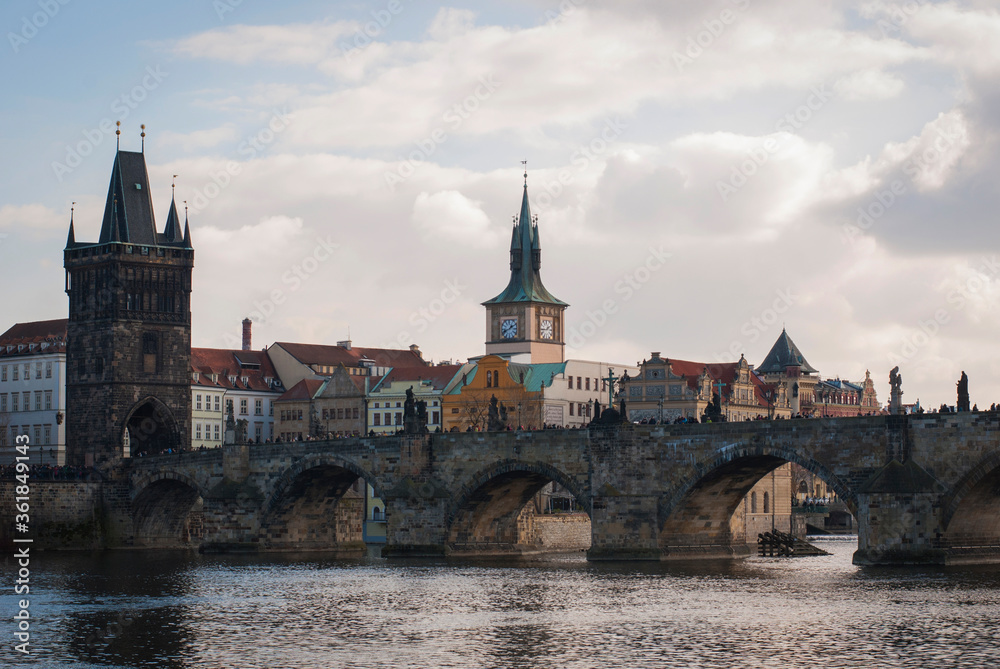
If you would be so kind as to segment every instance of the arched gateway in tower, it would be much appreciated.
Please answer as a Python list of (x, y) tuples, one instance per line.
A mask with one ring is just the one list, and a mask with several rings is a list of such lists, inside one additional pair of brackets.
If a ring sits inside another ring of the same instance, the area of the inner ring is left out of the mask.
[(97, 243), (77, 242), (72, 217), (64, 257), (66, 292), (70, 300), (67, 333), (67, 462), (74, 465), (100, 465), (123, 456), (153, 454), (180, 447), (186, 442), (190, 424), (190, 293), (194, 254), (187, 220), (182, 229), (173, 198), (163, 233), (156, 230), (144, 153), (116, 151), (100, 236)]

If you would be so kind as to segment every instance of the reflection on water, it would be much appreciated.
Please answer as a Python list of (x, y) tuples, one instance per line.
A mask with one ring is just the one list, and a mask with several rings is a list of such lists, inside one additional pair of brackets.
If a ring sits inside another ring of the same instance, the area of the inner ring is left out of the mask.
[[(1000, 569), (868, 570), (850, 564), (855, 542), (831, 539), (822, 543), (833, 555), (800, 559), (754, 558), (740, 562), (642, 563), (587, 563), (580, 554), (519, 561), (342, 561), (309, 555), (257, 556), (209, 556), (164, 552), (111, 552), (92, 555), (40, 554), (32, 562), (33, 653), (28, 663), (12, 657), (8, 633), (3, 652), (4, 666), (81, 667), (519, 667), (966, 667), (1000, 666), (1000, 646), (994, 634), (1000, 619)], [(14, 596), (3, 595), (4, 612), (13, 611)], [(3, 577), (12, 582), (9, 562)]]

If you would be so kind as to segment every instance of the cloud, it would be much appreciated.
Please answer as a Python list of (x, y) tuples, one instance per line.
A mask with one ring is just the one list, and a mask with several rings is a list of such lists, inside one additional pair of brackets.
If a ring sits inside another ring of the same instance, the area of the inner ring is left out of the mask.
[(491, 224), (490, 219), (481, 208), (481, 202), (474, 202), (457, 191), (450, 190), (433, 193), (421, 192), (417, 197), (413, 206), (412, 219), (414, 225), (428, 243), (489, 248), (497, 245), (500, 240), (500, 234)]

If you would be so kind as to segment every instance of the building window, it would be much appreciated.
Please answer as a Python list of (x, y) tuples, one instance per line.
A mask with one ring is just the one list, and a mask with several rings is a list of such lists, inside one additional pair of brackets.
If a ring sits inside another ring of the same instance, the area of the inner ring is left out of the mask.
[(41, 426), (36, 424), (34, 427), (34, 433), (35, 443), (42, 443)]
[(214, 440), (219, 441), (220, 441), (220, 426), (217, 422), (214, 426), (213, 430), (214, 434)]
[(248, 402), (246, 398), (240, 398), (240, 415), (248, 415)]
[(11, 412), (15, 412), (19, 411), (19, 394), (15, 392), (16, 393), (11, 393)]
[(263, 425), (261, 422), (255, 422), (255, 441), (259, 443), (262, 441)]
[(576, 382), (576, 386), (577, 390), (583, 389), (581, 387), (581, 377), (577, 377)]
[(268, 415), (273, 417), (273, 404), (269, 399), (268, 402)]
[(439, 424), (440, 422), (440, 415), (439, 411), (432, 411), (431, 414), (431, 424)]
[(27, 382), (30, 378), (30, 363), (25, 363), (23, 367), (23, 380)]
[(52, 410), (52, 391), (48, 389), (45, 393), (45, 410)]
[(380, 426), (381, 424), (381, 415), (378, 413), (374, 413), (373, 416), (373, 425), (376, 426)]
[(30, 411), (30, 392), (26, 391), (22, 393), (22, 405), (24, 411)]
[(340, 420), (344, 419), (344, 409), (342, 408), (338, 408), (337, 411), (337, 419)]
[(152, 332), (143, 333), (142, 347), (143, 359), (143, 373), (154, 373), (157, 371), (158, 343), (158, 338), (156, 333)]
[(44, 426), (44, 444), (52, 444), (52, 427), (49, 423)]
[(255, 416), (263, 416), (263, 399), (255, 399)]
[(355, 419), (359, 419), (359, 408), (355, 407), (352, 410), (352, 418)]
[(216, 395), (214, 401), (214, 408), (215, 412), (220, 410), (220, 405), (221, 395)]
[(750, 504), (751, 508), (750, 513), (757, 513), (757, 496), (756, 492), (752, 492), (751, 497)]
[(19, 379), (19, 366), (17, 365), (13, 365), (13, 370), (12, 381), (18, 381)]
[(763, 513), (770, 513), (769, 506), (769, 496), (768, 492), (763, 492)]
[(35, 379), (42, 379), (42, 370), (43, 366), (41, 361), (35, 363)]
[(585, 381), (585, 390), (589, 391), (590, 389), (590, 377), (587, 377)]
[(0, 381), (6, 382), (8, 378), (8, 368), (5, 364), (4, 366), (0, 367)]
[(401, 412), (396, 412), (395, 415), (395, 425), (402, 425), (403, 413)]
[(387, 426), (391, 426), (392, 424), (392, 414), (388, 412), (385, 413), (384, 421), (384, 425)]
[(197, 440), (201, 440), (202, 436), (202, 427), (201, 423), (196, 423), (195, 426), (195, 439)]
[(574, 417), (574, 413), (575, 407), (574, 403), (570, 403), (569, 406), (569, 415)]
[(7, 393), (2, 393), (4, 394), (0, 394), (0, 412), (7, 412)]
[(52, 378), (52, 375), (53, 365), (51, 361), (47, 362), (46, 361), (45, 372), (45, 378)]
[(200, 411), (202, 408), (202, 395), (200, 394), (196, 394), (195, 399), (195, 409)]
[(568, 389), (573, 389), (573, 376), (569, 376), (567, 377), (568, 381)]

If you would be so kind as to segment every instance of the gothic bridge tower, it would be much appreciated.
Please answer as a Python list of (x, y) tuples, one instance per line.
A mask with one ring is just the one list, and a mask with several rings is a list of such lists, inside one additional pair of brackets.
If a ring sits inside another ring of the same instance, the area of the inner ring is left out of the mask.
[(191, 335), (190, 296), (194, 252), (187, 220), (182, 229), (173, 198), (163, 233), (156, 229), (144, 153), (117, 150), (98, 243), (76, 242), (72, 216), (64, 255), (65, 290), (69, 298), (67, 361), (67, 462), (76, 465), (101, 465), (122, 457), (158, 453), (187, 444), (191, 420), (190, 363)]
[(487, 311), (487, 330), (486, 353), (509, 357), (526, 354), (528, 358), (517, 362), (540, 363), (559, 363), (565, 360), (564, 312), (568, 304), (554, 297), (544, 286), (540, 277), (541, 253), (537, 221), (530, 213), (527, 190), (527, 175), (526, 173), (520, 213), (513, 228), (510, 250), (510, 278), (506, 289), (499, 295), (483, 303)]

